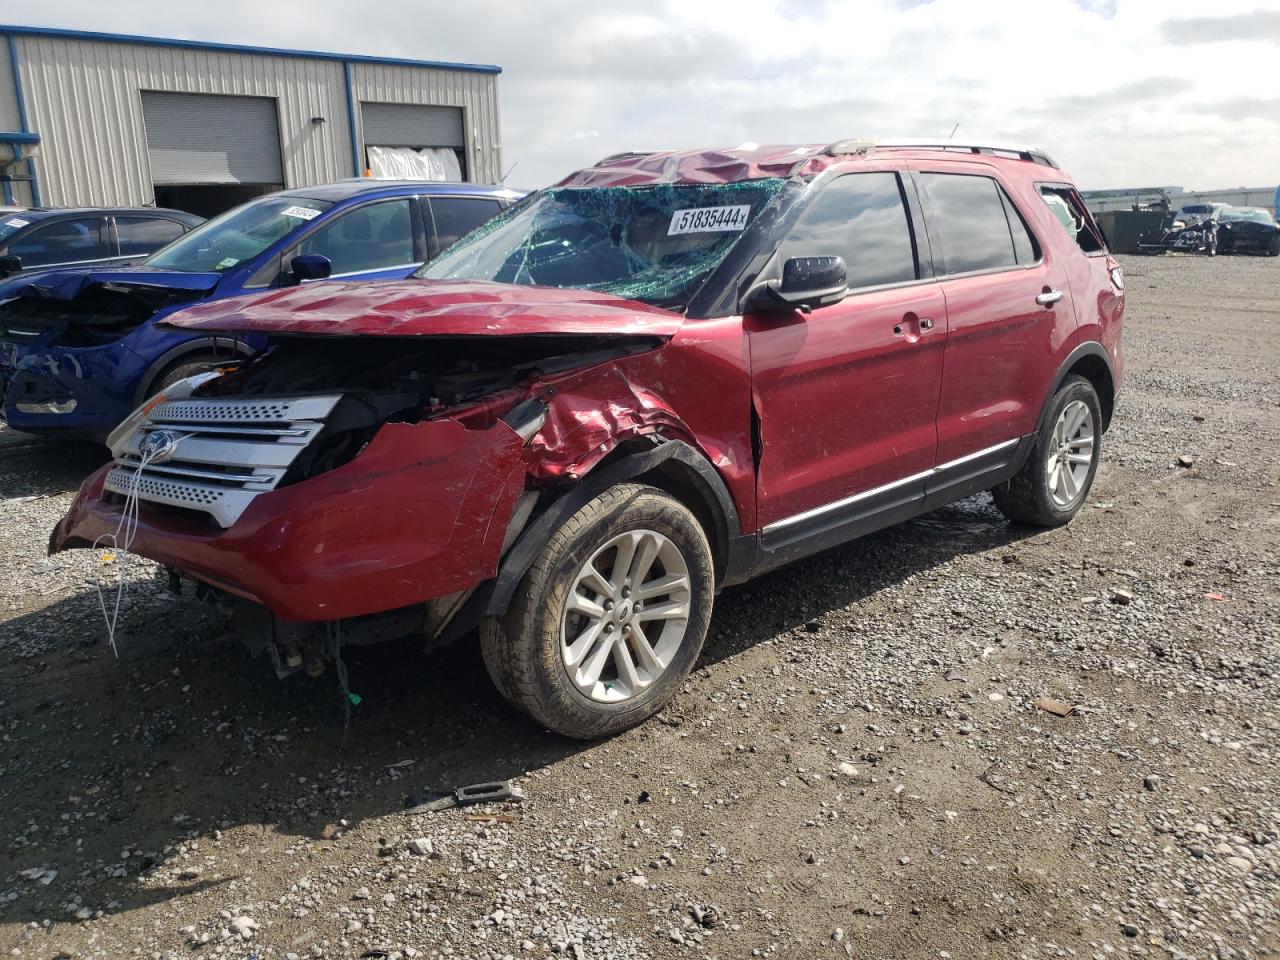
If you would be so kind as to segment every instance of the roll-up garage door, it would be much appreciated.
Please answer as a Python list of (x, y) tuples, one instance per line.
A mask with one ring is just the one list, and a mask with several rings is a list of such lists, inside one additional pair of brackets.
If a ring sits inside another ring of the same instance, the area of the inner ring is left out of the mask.
[(365, 146), (424, 147), (445, 147), (461, 149), (465, 146), (463, 130), (463, 110), (457, 107), (378, 103), (366, 102), (361, 104), (363, 139)]
[(143, 91), (142, 101), (153, 184), (284, 184), (279, 131), (275, 99), (262, 97), (244, 97)]

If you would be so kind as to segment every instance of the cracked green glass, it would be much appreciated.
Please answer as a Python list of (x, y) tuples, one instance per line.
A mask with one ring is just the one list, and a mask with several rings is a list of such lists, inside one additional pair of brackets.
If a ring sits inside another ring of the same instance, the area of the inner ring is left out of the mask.
[[(786, 181), (774, 178), (731, 183), (703, 185), (663, 184), (628, 187), (553, 188), (538, 194), (465, 236), (415, 275), (428, 279), (474, 280), (599, 291), (669, 309), (683, 309), (704, 281), (727, 256), (753, 218), (779, 191)], [(691, 212), (683, 221), (694, 226), (686, 232), (672, 232), (684, 211)]]

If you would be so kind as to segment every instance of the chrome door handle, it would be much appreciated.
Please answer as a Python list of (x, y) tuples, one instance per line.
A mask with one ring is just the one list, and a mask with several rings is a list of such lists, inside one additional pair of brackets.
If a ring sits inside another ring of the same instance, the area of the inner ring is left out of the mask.
[(1051, 290), (1037, 295), (1036, 300), (1037, 304), (1043, 306), (1049, 306), (1062, 300), (1064, 296), (1064, 292), (1057, 290)]

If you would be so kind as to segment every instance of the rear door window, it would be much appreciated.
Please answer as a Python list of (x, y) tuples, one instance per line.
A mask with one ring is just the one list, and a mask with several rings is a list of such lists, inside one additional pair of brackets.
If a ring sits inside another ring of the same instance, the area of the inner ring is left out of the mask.
[(853, 289), (907, 282), (917, 279), (918, 271), (914, 240), (900, 180), (893, 171), (842, 175), (820, 191), (801, 216), (780, 247), (780, 261), (794, 257), (841, 256), (845, 261), (849, 288)]
[(924, 189), (927, 205), (926, 212), (933, 249), (941, 252), (946, 274), (953, 274), (1008, 269), (1034, 262), (1038, 257), (1035, 241), (1012, 202), (993, 178), (979, 175), (962, 174), (922, 173), (919, 178)]
[(109, 259), (112, 254), (107, 234), (105, 218), (83, 218), (59, 221), (43, 226), (20, 237), (9, 246), (9, 255), (20, 257), (24, 268)]
[(342, 214), (318, 229), (299, 244), (295, 255), (312, 254), (326, 256), (331, 262), (331, 276), (335, 276), (412, 266), (419, 262), (414, 253), (413, 221), (411, 199), (406, 197), (369, 203)]
[(429, 246), (429, 253), (432, 258), (467, 233), (489, 220), (501, 210), (501, 205), (498, 201), (487, 198), (434, 197), (428, 201), (434, 230)]
[(148, 255), (185, 233), (184, 227), (178, 222), (158, 217), (129, 217), (117, 216), (115, 222), (120, 256), (127, 257)]

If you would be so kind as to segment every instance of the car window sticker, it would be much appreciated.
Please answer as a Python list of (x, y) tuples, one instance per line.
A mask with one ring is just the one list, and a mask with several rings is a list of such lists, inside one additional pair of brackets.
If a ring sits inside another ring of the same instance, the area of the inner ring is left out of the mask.
[(691, 208), (673, 211), (667, 235), (671, 236), (690, 233), (707, 232), (741, 231), (745, 229), (751, 210), (750, 205), (731, 205), (727, 206)]
[(309, 221), (319, 215), (322, 211), (302, 206), (291, 206), (282, 211), (283, 216)]

